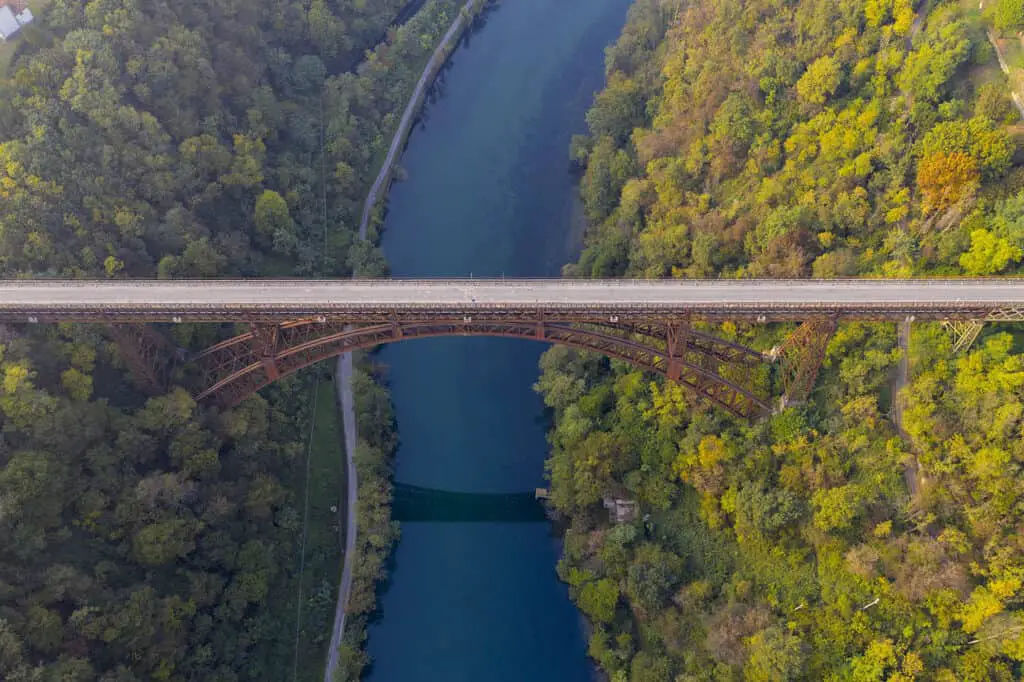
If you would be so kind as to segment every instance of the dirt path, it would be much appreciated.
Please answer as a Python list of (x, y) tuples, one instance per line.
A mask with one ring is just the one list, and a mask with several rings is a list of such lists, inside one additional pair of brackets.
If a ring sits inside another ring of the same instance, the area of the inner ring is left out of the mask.
[(990, 28), (986, 33), (989, 41), (994, 47), (1000, 68), (1007, 76), (1010, 81), (1010, 92), (1011, 98), (1023, 120), (1024, 118), (1024, 99), (1013, 89), (1010, 68), (1004, 56), (993, 31)]
[[(346, 459), (347, 498), (344, 560), (342, 576), (340, 581), (333, 628), (323, 682), (334, 682), (338, 666), (339, 649), (344, 632), (348, 599), (351, 589), (357, 527), (357, 503), (358, 483), (354, 457), (357, 440), (357, 429), (352, 388), (353, 362), (351, 352), (338, 357), (337, 372), (337, 389), (343, 423)], [(416, 115), (419, 111), (426, 93), (449, 54), (453, 41), (461, 35), (472, 7), (477, 0), (468, 0), (432, 55), (424, 70), (408, 103), (381, 169), (365, 200), (359, 231), (360, 240), (366, 240), (370, 215), (378, 200), (381, 190), (387, 188), (394, 164), (402, 151)]]
[(356, 446), (356, 426), (353, 395), (351, 386), (353, 369), (352, 353), (346, 353), (338, 357), (336, 377), (338, 397), (343, 421), (347, 487), (346, 496), (347, 503), (343, 573), (340, 581), (328, 661), (325, 670), (325, 682), (333, 682), (338, 664), (338, 654), (344, 630), (347, 600), (351, 590), (353, 562), (357, 529), (357, 474), (354, 462), (354, 454)]
[[(892, 385), (893, 422), (903, 440), (910, 444), (910, 438), (903, 428), (903, 416), (904, 402), (902, 393), (909, 380), (909, 351), (911, 331), (911, 322), (904, 321), (899, 324), (898, 331), (898, 343), (902, 353)], [(903, 471), (905, 482), (913, 500), (918, 497), (920, 486), (920, 469), (916, 454), (910, 454), (906, 460)]]

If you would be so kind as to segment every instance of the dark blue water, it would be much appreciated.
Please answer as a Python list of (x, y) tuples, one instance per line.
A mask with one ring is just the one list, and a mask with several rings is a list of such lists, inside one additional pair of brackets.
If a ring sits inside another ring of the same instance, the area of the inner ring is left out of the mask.
[[(439, 89), (440, 97), (428, 107), (423, 127), (414, 132), (402, 161), (409, 178), (391, 191), (383, 245), (395, 276), (555, 276), (575, 252), (570, 228), (574, 192), (567, 162), (570, 137), (584, 128), (584, 113), (603, 81), (603, 50), (620, 32), (630, 0), (505, 0), (455, 55)], [(370, 628), (369, 649), (375, 661), (369, 677), (372, 682), (584, 682), (590, 677), (580, 619), (554, 571), (558, 548), (547, 523), (404, 523), (390, 583), (381, 600), (382, 618)], [(474, 493), (523, 492), (542, 485), (546, 444), (541, 402), (530, 388), (538, 376), (537, 361), (545, 346), (526, 341), (462, 338), (423, 340), (387, 347), (382, 360), (391, 366), (390, 379), (402, 443), (397, 460), (396, 481), (425, 488)]]

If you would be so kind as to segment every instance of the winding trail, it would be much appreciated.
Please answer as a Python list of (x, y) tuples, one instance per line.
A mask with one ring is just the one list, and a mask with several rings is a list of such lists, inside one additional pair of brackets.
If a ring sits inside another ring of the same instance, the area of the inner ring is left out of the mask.
[(1011, 70), (1001, 48), (993, 30), (990, 27), (986, 32), (987, 37), (994, 49), (1001, 70), (1007, 77), (1009, 88), (1009, 94), (1022, 119), (1024, 119), (1024, 101), (1013, 86), (1013, 80)]
[[(357, 500), (358, 484), (354, 456), (357, 440), (357, 428), (352, 387), (353, 361), (351, 352), (338, 357), (336, 376), (338, 397), (343, 421), (347, 490), (345, 541), (343, 570), (339, 587), (330, 647), (324, 678), (324, 682), (334, 682), (338, 666), (339, 649), (344, 632), (347, 604), (351, 589), (357, 527)], [(359, 229), (359, 238), (366, 241), (370, 216), (382, 190), (388, 186), (395, 163), (404, 147), (415, 117), (419, 111), (427, 91), (450, 54), (453, 41), (462, 34), (476, 0), (468, 0), (444, 36), (425, 67), (402, 116), (387, 155), (364, 204)]]
[(337, 373), (337, 389), (343, 423), (346, 463), (347, 499), (344, 559), (342, 576), (339, 586), (335, 615), (328, 660), (325, 669), (325, 682), (333, 682), (338, 664), (338, 655), (344, 628), (348, 597), (351, 590), (353, 562), (357, 529), (357, 475), (354, 459), (356, 444), (356, 424), (352, 386), (353, 364), (351, 353), (346, 353), (338, 357)]

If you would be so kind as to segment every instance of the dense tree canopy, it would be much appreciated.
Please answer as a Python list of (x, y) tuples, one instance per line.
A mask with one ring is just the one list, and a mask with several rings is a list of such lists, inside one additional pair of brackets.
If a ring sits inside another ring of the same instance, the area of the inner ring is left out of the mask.
[[(33, 39), (20, 41), (6, 80), (0, 78), (0, 276), (198, 277), (367, 273), (382, 269), (379, 251), (353, 243), (362, 202), (425, 59), (456, 15), (454, 0), (430, 0), (401, 27), (390, 27), (406, 0), (286, 0), (274, 3), (142, 0), (54, 0), (39, 17)], [(293, 679), (292, 660), (299, 660), (299, 679), (320, 679), (340, 568), (334, 515), (321, 517), (326, 544), (316, 546), (317, 529), (305, 544), (303, 492), (310, 442), (312, 371), (277, 385), (228, 412), (197, 407), (183, 387), (145, 401), (128, 383), (125, 362), (99, 328), (66, 326), (0, 329), (0, 560), (0, 680), (221, 681)], [(362, 544), (355, 612), (372, 611), (374, 588), (395, 531), (386, 519), (390, 492), (383, 470), (394, 446), (385, 392), (363, 376), (359, 403), (373, 402), (375, 409), (360, 419), (364, 445), (375, 449), (363, 473)], [(184, 350), (196, 350), (226, 331), (211, 325), (179, 325), (167, 334)], [(363, 630), (354, 626), (357, 646), (347, 650), (346, 670), (357, 676), (365, 658), (357, 649)], [(337, 458), (327, 486), (325, 507), (339, 502)]]
[[(829, 344), (821, 377), (810, 400), (760, 422), (742, 423), (621, 363), (557, 348), (545, 354), (538, 388), (555, 417), (548, 469), (552, 502), (571, 522), (559, 571), (594, 627), (589, 650), (615, 682), (701, 680), (1011, 680), (1024, 674), (1024, 545), (1019, 541), (1024, 383), (1016, 326), (988, 328), (972, 348), (954, 357), (948, 333), (937, 324), (917, 322), (910, 347), (911, 384), (903, 391), (902, 432), (892, 420), (894, 380), (900, 355), (893, 324), (843, 323)], [(608, 52), (608, 84), (588, 117), (591, 135), (574, 141), (574, 156), (585, 172), (580, 189), (591, 224), (580, 261), (566, 269), (568, 276), (800, 277), (1018, 274), (1024, 251), (1024, 176), (1017, 167), (1006, 83), (981, 84), (993, 58), (979, 15), (953, 0), (915, 4), (905, 0), (704, 0), (638, 0), (620, 42)], [(763, 350), (779, 343), (790, 327), (725, 323), (713, 332)], [(640, 520), (613, 526), (599, 503), (604, 496), (637, 500)], [(643, 122), (622, 114), (642, 110)]]
[[(42, 19), (52, 41), (46, 46), (25, 50), (0, 92), (0, 116), (5, 122), (0, 148), (0, 265), (6, 272), (120, 276), (204, 276), (265, 273), (286, 268), (295, 274), (346, 273), (346, 253), (376, 160), (418, 74), (415, 66), (454, 16), (455, 2), (434, 2), (349, 72), (378, 40), (403, 4), (402, 0), (253, 4), (242, 6), (211, 0), (194, 6), (155, 1), (55, 1)], [(331, 248), (323, 249), (325, 231)]]

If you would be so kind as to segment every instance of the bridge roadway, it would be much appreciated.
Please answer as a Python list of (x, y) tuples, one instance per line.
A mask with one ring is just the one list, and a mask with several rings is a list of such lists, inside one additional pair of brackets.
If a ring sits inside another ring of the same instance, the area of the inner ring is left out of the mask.
[(176, 281), (0, 280), (0, 322), (115, 321), (183, 322), (244, 320), (274, 322), (313, 317), (359, 321), (463, 317), (593, 319), (595, 315), (622, 316), (633, 319), (685, 315), (714, 319), (797, 320), (824, 314), (863, 319), (950, 319), (1000, 320), (1021, 319), (1024, 308), (1024, 279), (890, 280), (482, 280), (180, 280)]

